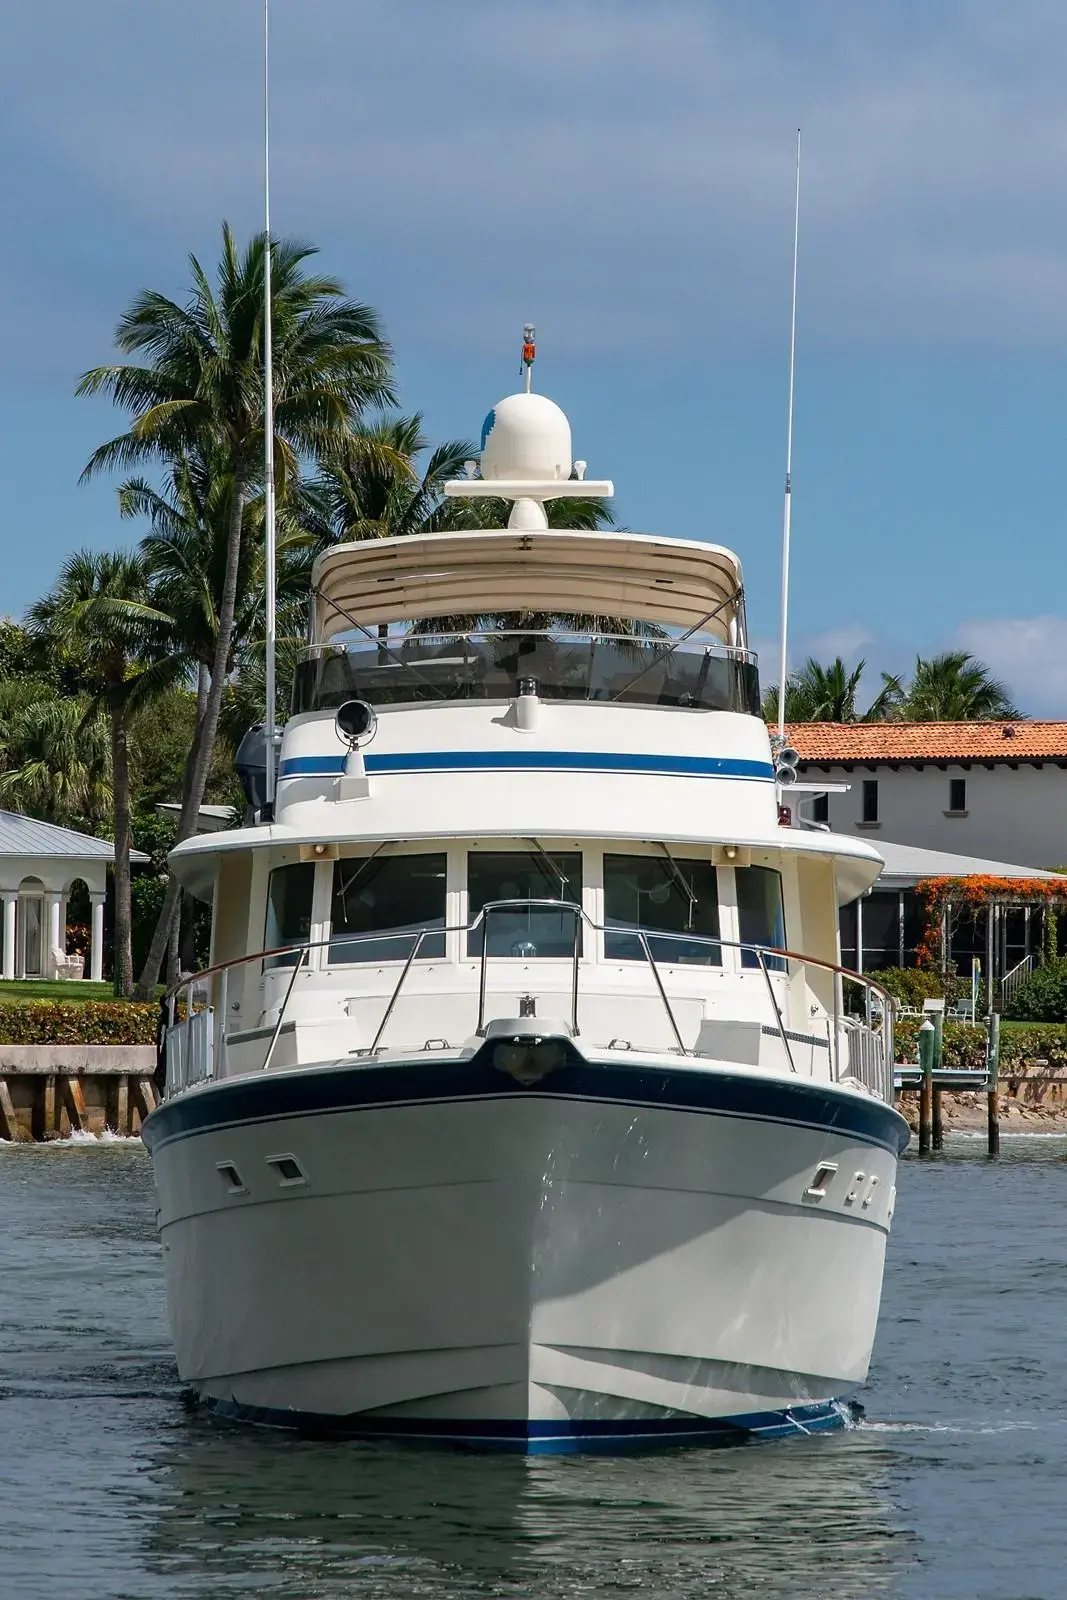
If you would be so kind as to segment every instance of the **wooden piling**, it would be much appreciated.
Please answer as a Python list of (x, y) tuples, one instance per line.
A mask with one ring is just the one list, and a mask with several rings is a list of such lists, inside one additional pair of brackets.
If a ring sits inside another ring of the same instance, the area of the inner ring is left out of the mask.
[(987, 1135), (989, 1156), (997, 1156), (1000, 1152), (999, 1087), (1000, 1015), (991, 1011), (988, 1021), (987, 1050), (988, 1083), (987, 1102)]
[(930, 1154), (933, 1113), (933, 1069), (936, 1045), (936, 1032), (935, 1025), (928, 1015), (918, 1031), (919, 1061), (922, 1072), (919, 1100), (919, 1155)]
[(81, 1083), (76, 1076), (64, 1074), (59, 1077), (60, 1092), (63, 1104), (69, 1118), (71, 1132), (86, 1132), (88, 1115)]
[(50, 1073), (44, 1077), (41, 1099), (41, 1110), (40, 1115), (41, 1125), (40, 1138), (49, 1140), (60, 1131), (56, 1113), (56, 1076)]
[[(936, 1153), (944, 1149), (944, 1129), (942, 1107), (942, 1087), (935, 1083), (932, 1088), (932, 1148)], [(934, 1058), (932, 1076), (940, 1070), (943, 1060), (943, 1012), (937, 1012), (933, 1016), (935, 1031)]]
[(128, 1136), (131, 1132), (129, 1102), (129, 1082), (128, 1075), (122, 1073), (118, 1078), (115, 1099), (115, 1132), (121, 1136)]
[[(130, 1098), (139, 1118), (139, 1126), (156, 1107), (158, 1101), (154, 1083), (151, 1078), (131, 1076), (129, 1080)], [(130, 1132), (134, 1131), (131, 1124)]]
[(0, 1136), (9, 1141), (19, 1141), (22, 1137), (8, 1085), (6, 1078), (0, 1077)]

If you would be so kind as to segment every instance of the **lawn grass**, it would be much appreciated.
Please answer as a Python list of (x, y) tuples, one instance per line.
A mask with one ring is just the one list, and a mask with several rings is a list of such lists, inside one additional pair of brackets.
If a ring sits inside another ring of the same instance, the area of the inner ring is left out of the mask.
[(0, 982), (0, 1003), (30, 1000), (40, 1000), (70, 1002), (110, 1001), (115, 999), (110, 983), (85, 980), (10, 980)]

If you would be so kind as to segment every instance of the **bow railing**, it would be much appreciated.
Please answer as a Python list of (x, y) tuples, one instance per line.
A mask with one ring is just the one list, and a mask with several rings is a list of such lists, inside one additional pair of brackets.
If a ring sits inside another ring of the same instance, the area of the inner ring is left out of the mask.
[[(409, 939), (411, 944), (369, 1044), (350, 1053), (365, 1057), (377, 1056), (413, 969), (428, 938), (481, 933), (475, 1035), (484, 1036), (487, 1025), (489, 963), (503, 957), (491, 947), (494, 922), (517, 913), (548, 912), (573, 918), (574, 932), (569, 957), (569, 1030), (578, 1037), (582, 971), (589, 977), (596, 963), (583, 967), (581, 934), (627, 936), (636, 941), (673, 1040), (669, 1050), (686, 1058), (699, 1055), (686, 1041), (664, 979), (664, 969), (694, 971), (694, 952), (707, 954), (706, 966), (718, 966), (724, 948), (740, 952), (742, 965), (761, 973), (769, 1003), (769, 1015), (790, 1071), (797, 1074), (793, 1045), (810, 1037), (789, 1027), (783, 1009), (784, 995), (775, 984), (776, 974), (791, 979), (811, 968), (828, 977), (832, 1000), (817, 1019), (826, 1029), (832, 1081), (854, 1081), (887, 1102), (893, 1098), (895, 1000), (883, 986), (838, 964), (791, 950), (713, 936), (670, 932), (617, 922), (598, 923), (576, 904), (552, 899), (513, 899), (488, 902), (470, 922), (445, 926), (435, 924), (388, 934), (390, 939)], [(166, 1033), (167, 1094), (172, 1094), (225, 1073), (230, 974), (253, 965), (292, 969), (272, 1023), (260, 1071), (271, 1067), (297, 981), (313, 950), (381, 945), (381, 932), (273, 946), (182, 978), (165, 996), (169, 1024)], [(539, 959), (535, 949), (523, 943), (506, 955)], [(859, 989), (861, 1011), (858, 1017), (845, 991), (852, 985)], [(673, 964), (663, 947), (678, 946), (678, 958)]]

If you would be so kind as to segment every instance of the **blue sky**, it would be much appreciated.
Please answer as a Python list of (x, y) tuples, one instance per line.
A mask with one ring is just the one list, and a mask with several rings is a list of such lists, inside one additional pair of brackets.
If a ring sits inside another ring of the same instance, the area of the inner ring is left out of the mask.
[[(1050, 0), (902, 0), (876, 7), (845, 0), (451, 0), (274, 0), (275, 231), (315, 241), (325, 266), (380, 311), (397, 354), (405, 407), (422, 409), (434, 436), (476, 435), (487, 406), (514, 387), (522, 321), (538, 323), (537, 384), (567, 409), (590, 475), (615, 478), (619, 519), (635, 529), (711, 539), (735, 547), (746, 565), (751, 624), (773, 671), (777, 611), (795, 127), (804, 133), (794, 525), (794, 649), (906, 668), (915, 652), (964, 645), (996, 668), (1028, 713), (1067, 716), (1067, 609), (1062, 469), (1067, 348), (1067, 105), (1062, 92), (1067, 10)], [(5, 201), (0, 243), (0, 463), (4, 551), (0, 612), (17, 615), (47, 585), (71, 548), (128, 543), (137, 530), (118, 521), (112, 483), (77, 484), (88, 453), (122, 424), (106, 403), (73, 398), (79, 372), (109, 358), (117, 315), (142, 285), (182, 296), (189, 250), (213, 262), (223, 216), (243, 234), (260, 225), (260, 0), (40, 0), (5, 11), (0, 96)]]

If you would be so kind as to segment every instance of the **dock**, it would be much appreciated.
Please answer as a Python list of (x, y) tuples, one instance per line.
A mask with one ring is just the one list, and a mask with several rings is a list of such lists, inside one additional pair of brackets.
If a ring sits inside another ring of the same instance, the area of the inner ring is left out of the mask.
[(919, 1094), (918, 1152), (921, 1156), (942, 1151), (944, 1143), (942, 1097), (944, 1092), (979, 1091), (987, 1094), (987, 1148), (991, 1157), (1000, 1153), (999, 1066), (1000, 1046), (1000, 1015), (992, 1012), (985, 1025), (986, 1040), (985, 1059), (982, 1066), (971, 1068), (948, 1068), (943, 1065), (944, 1002), (928, 1002), (918, 1037), (918, 1062), (899, 1063), (894, 1066), (894, 1092), (897, 1097), (903, 1088), (917, 1089)]
[(108, 1130), (120, 1136), (135, 1135), (159, 1099), (154, 1080), (156, 1055), (152, 1046), (0, 1046), (0, 1139), (21, 1143), (65, 1138), (76, 1132), (99, 1135)]

